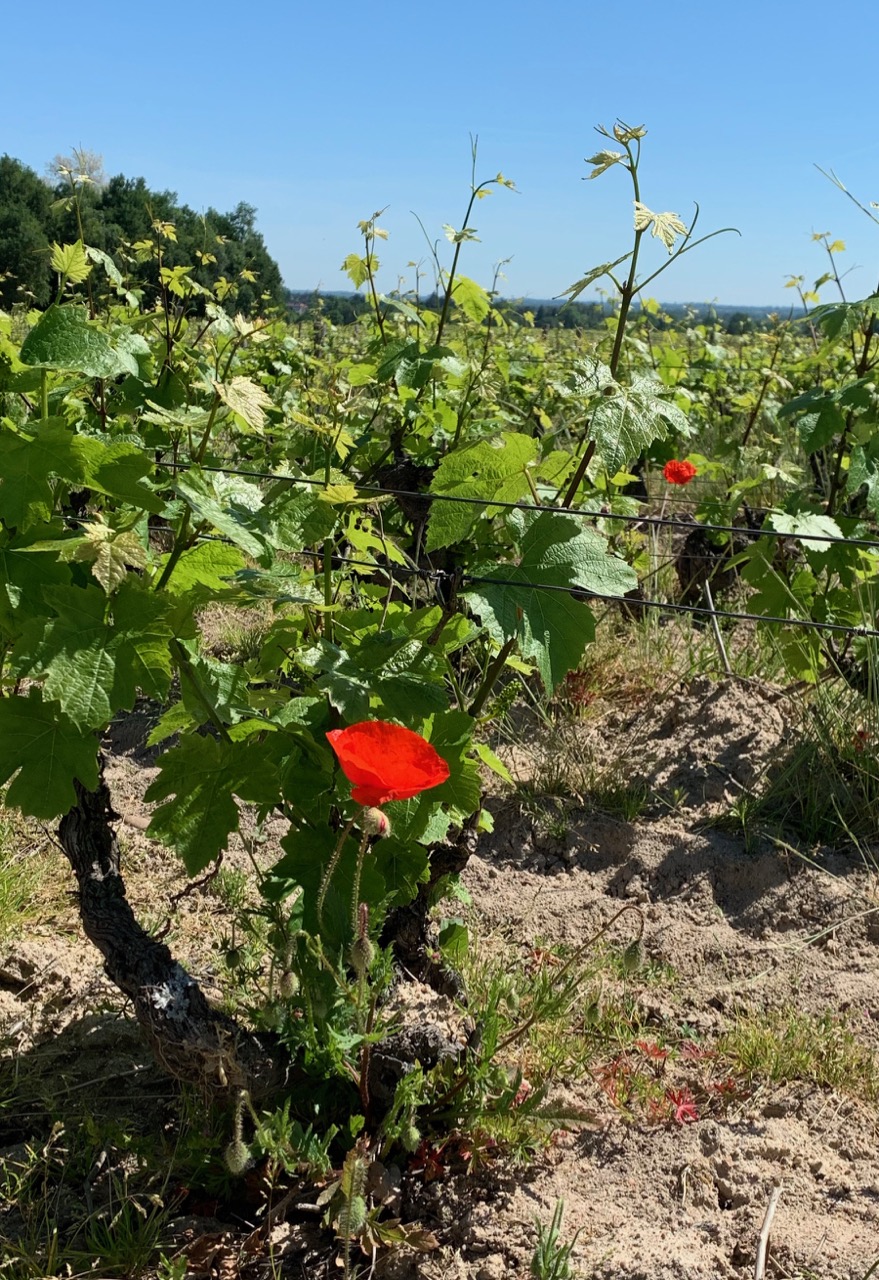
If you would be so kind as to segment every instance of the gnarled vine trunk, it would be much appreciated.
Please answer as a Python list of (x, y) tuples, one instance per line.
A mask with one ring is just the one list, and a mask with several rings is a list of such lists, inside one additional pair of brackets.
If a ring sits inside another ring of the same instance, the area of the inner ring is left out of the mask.
[(209, 1096), (221, 1097), (243, 1087), (256, 1097), (276, 1091), (284, 1083), (284, 1070), (277, 1056), (277, 1049), (211, 1006), (197, 982), (173, 956), (166, 944), (150, 936), (139, 924), (127, 900), (116, 836), (111, 824), (115, 816), (102, 771), (99, 786), (90, 792), (76, 782), (77, 804), (60, 820), (58, 838), (78, 880), (80, 915), (85, 933), (100, 951), (108, 977), (132, 1002), (136, 1016), (160, 1065), (176, 1078), (197, 1084)]

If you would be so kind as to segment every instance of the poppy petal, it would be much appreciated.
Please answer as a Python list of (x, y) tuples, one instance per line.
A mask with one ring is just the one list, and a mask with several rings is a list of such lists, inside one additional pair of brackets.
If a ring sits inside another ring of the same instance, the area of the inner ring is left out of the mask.
[(429, 742), (413, 731), (384, 721), (364, 721), (340, 730), (328, 731), (327, 737), (348, 780), (354, 784), (352, 796), (356, 803), (376, 807), (391, 800), (412, 799), (423, 791), (441, 784), (449, 777), (449, 767)]

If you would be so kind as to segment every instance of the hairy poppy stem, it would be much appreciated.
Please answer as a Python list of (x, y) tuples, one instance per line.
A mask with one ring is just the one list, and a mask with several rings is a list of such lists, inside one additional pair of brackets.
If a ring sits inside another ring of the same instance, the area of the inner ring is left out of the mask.
[(363, 864), (367, 847), (369, 842), (370, 834), (368, 829), (364, 829), (359, 846), (355, 868), (352, 890), (352, 905), (351, 909), (352, 929), (353, 936), (357, 938), (360, 931), (359, 926), (360, 904), (360, 886)]
[(330, 881), (338, 865), (345, 842), (353, 827), (355, 819), (352, 817), (344, 828), (322, 879), (317, 900), (317, 914), (319, 923), (323, 924), (323, 908)]

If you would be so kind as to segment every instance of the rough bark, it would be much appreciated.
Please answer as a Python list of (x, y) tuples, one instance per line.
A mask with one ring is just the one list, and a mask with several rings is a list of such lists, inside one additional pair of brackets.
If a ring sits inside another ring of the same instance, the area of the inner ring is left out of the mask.
[(284, 1083), (284, 1071), (276, 1056), (278, 1050), (209, 1004), (198, 983), (173, 956), (167, 945), (149, 935), (138, 923), (127, 900), (116, 837), (111, 823), (115, 817), (103, 775), (97, 789), (90, 791), (76, 783), (77, 803), (61, 820), (57, 835), (78, 881), (80, 913), (84, 931), (101, 953), (108, 978), (132, 1001), (135, 1015), (159, 1064), (176, 1078), (195, 1083), (209, 1096), (219, 1097), (245, 1087), (253, 1096), (266, 1096)]
[(438, 959), (430, 942), (430, 914), (431, 892), (442, 876), (461, 873), (475, 850), (478, 840), (478, 833), (472, 828), (463, 828), (454, 840), (442, 842), (431, 847), (430, 874), (428, 882), (421, 884), (415, 900), (405, 906), (393, 909), (386, 919), (380, 940), (383, 946), (393, 945), (395, 960), (415, 977), (429, 985), (438, 992), (458, 998), (463, 992), (460, 977)]

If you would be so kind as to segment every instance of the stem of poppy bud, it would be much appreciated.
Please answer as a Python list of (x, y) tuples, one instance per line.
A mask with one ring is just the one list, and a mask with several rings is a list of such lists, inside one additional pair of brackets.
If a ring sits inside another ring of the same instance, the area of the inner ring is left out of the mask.
[(346, 840), (354, 825), (355, 820), (353, 816), (346, 825), (340, 836), (320, 885), (317, 903), (317, 914), (319, 923), (323, 924), (323, 908), (330, 881), (336, 869)]
[(504, 669), (507, 659), (515, 646), (517, 637), (513, 636), (508, 639), (488, 667), (482, 682), (473, 701), (466, 713), (475, 719), (479, 715), (491, 691)]
[(364, 858), (369, 843), (370, 835), (368, 830), (363, 830), (356, 860), (352, 891), (352, 932), (355, 939), (359, 936), (360, 896), (360, 885)]

